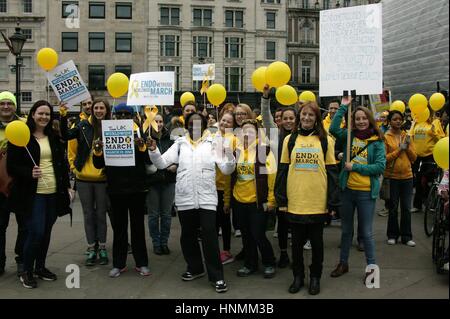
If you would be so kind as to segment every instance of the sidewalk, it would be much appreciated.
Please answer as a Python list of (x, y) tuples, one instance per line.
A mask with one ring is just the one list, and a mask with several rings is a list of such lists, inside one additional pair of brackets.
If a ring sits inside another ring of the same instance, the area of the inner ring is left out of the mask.
[[(291, 269), (277, 269), (276, 277), (272, 279), (264, 279), (261, 272), (246, 278), (238, 278), (235, 273), (242, 263), (236, 262), (224, 266), (226, 281), (230, 290), (224, 294), (217, 294), (208, 282), (206, 277), (190, 282), (181, 282), (180, 275), (186, 267), (179, 243), (180, 229), (178, 218), (173, 218), (172, 230), (169, 246), (172, 252), (169, 256), (158, 256), (153, 253), (150, 237), (147, 232), (147, 245), (152, 276), (143, 278), (135, 272), (132, 255), (128, 255), (128, 267), (129, 271), (114, 279), (107, 277), (112, 265), (88, 267), (84, 266), (86, 245), (80, 204), (77, 200), (74, 204), (74, 222), (71, 228), (68, 216), (58, 220), (54, 228), (46, 266), (58, 275), (57, 282), (45, 282), (38, 280), (38, 289), (24, 289), (15, 274), (16, 269), (13, 250), (17, 228), (13, 216), (7, 231), (7, 259), (6, 272), (0, 279), (0, 298), (105, 298), (109, 299), (120, 298), (168, 298), (173, 299), (194, 298), (279, 299), (307, 299), (328, 298), (361, 299), (432, 298), (449, 299), (449, 275), (437, 275), (431, 259), (431, 238), (426, 238), (423, 229), (423, 213), (412, 214), (413, 232), (417, 247), (411, 248), (403, 245), (387, 246), (385, 237), (387, 217), (375, 216), (376, 255), (381, 274), (381, 289), (367, 289), (362, 282), (365, 266), (364, 253), (352, 249), (350, 259), (350, 272), (339, 278), (331, 278), (329, 275), (338, 261), (339, 253), (340, 227), (334, 226), (324, 229), (325, 251), (324, 269), (321, 284), (321, 293), (317, 296), (310, 296), (305, 287), (296, 295), (289, 294), (287, 290), (292, 280)], [(79, 289), (66, 289), (66, 266), (70, 264), (76, 264), (80, 266), (81, 285)], [(241, 248), (241, 239), (232, 237), (232, 254), (237, 254)], [(268, 237), (272, 242), (277, 257), (279, 256), (278, 241), (269, 231)], [(108, 238), (108, 248), (111, 260), (112, 231), (109, 227)], [(306, 265), (311, 262), (311, 251), (305, 251)]]

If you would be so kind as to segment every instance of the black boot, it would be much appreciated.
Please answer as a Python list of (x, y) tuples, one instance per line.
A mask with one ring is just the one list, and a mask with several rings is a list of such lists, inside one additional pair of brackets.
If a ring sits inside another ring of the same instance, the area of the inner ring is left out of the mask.
[(295, 276), (293, 282), (289, 288), (288, 292), (293, 294), (299, 292), (299, 291), (304, 285), (304, 281), (303, 277), (299, 276)]
[(320, 278), (314, 277), (310, 277), (309, 294), (312, 295), (316, 295), (320, 293)]
[(289, 257), (286, 251), (282, 251), (280, 255), (280, 257), (278, 263), (278, 268), (286, 268), (289, 264), (290, 262)]

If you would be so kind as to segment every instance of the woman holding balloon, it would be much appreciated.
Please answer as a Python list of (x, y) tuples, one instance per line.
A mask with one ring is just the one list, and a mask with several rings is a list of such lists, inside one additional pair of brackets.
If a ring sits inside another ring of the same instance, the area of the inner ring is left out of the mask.
[[(34, 274), (41, 279), (49, 281), (57, 280), (57, 276), (46, 268), (46, 257), (50, 242), (51, 232), (57, 217), (71, 212), (69, 193), (70, 189), (68, 164), (64, 157), (65, 151), (63, 145), (53, 131), (53, 107), (46, 101), (37, 101), (30, 110), (30, 114), (27, 120), (28, 141), (14, 145), (15, 140), (11, 139), (8, 145), (8, 170), (15, 179), (15, 183), (11, 195), (11, 205), (16, 213), (25, 215), (27, 234), (24, 246), (24, 273), (19, 277), (25, 288), (37, 288), (37, 283)], [(29, 139), (29, 131), (33, 135)]]

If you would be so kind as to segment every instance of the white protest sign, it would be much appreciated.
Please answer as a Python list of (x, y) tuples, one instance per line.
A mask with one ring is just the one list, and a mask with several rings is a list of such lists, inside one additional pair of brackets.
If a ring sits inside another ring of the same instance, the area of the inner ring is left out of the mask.
[(127, 166), (135, 166), (135, 149), (133, 129), (133, 120), (102, 120), (103, 149), (104, 157), (106, 166), (118, 166), (122, 167)]
[(47, 78), (55, 93), (59, 101), (66, 102), (69, 107), (79, 103), (84, 100), (90, 98), (90, 94), (75, 65), (73, 61), (71, 60), (54, 68), (52, 71), (47, 72)]
[(148, 72), (144, 73), (131, 74), (128, 94), (127, 105), (137, 106), (138, 105), (174, 105), (175, 81), (175, 77), (174, 72)]
[(215, 64), (199, 64), (197, 65), (193, 65), (192, 74), (193, 72), (193, 81), (202, 81), (206, 78), (208, 80), (215, 80)]
[(325, 10), (320, 12), (320, 96), (341, 96), (344, 90), (350, 91), (355, 90), (358, 95), (382, 94), (383, 88), (382, 84), (383, 78), (382, 24), (382, 3), (370, 5), (350, 7), (341, 9)]

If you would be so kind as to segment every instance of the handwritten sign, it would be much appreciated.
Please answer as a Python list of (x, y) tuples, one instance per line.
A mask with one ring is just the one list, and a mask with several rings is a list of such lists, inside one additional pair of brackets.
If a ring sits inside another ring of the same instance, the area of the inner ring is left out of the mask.
[(376, 95), (369, 95), (370, 105), (373, 113), (375, 114), (380, 112), (387, 111), (390, 109), (391, 101), (391, 92), (388, 90), (384, 90), (382, 94)]
[(197, 65), (193, 65), (192, 74), (193, 72), (193, 80), (196, 81), (204, 81), (206, 76), (206, 80), (215, 80), (215, 64), (199, 64)]
[(68, 107), (71, 107), (77, 104), (86, 99), (90, 98), (90, 94), (75, 65), (72, 60), (58, 66), (49, 72), (47, 72), (47, 78), (55, 93), (59, 101), (67, 102)]
[(137, 105), (174, 105), (175, 81), (175, 77), (174, 72), (148, 72), (144, 73), (131, 74), (130, 81), (129, 86), (127, 104), (132, 106)]
[(382, 3), (370, 5), (350, 7), (341, 9), (325, 10), (320, 12), (320, 96), (341, 96), (344, 90), (356, 90), (358, 95), (382, 94), (383, 89), (382, 85), (383, 73), (382, 36)]
[(104, 157), (106, 166), (118, 166), (122, 167), (127, 166), (135, 166), (135, 149), (133, 127), (133, 120), (102, 120), (102, 130), (104, 147), (103, 148)]

